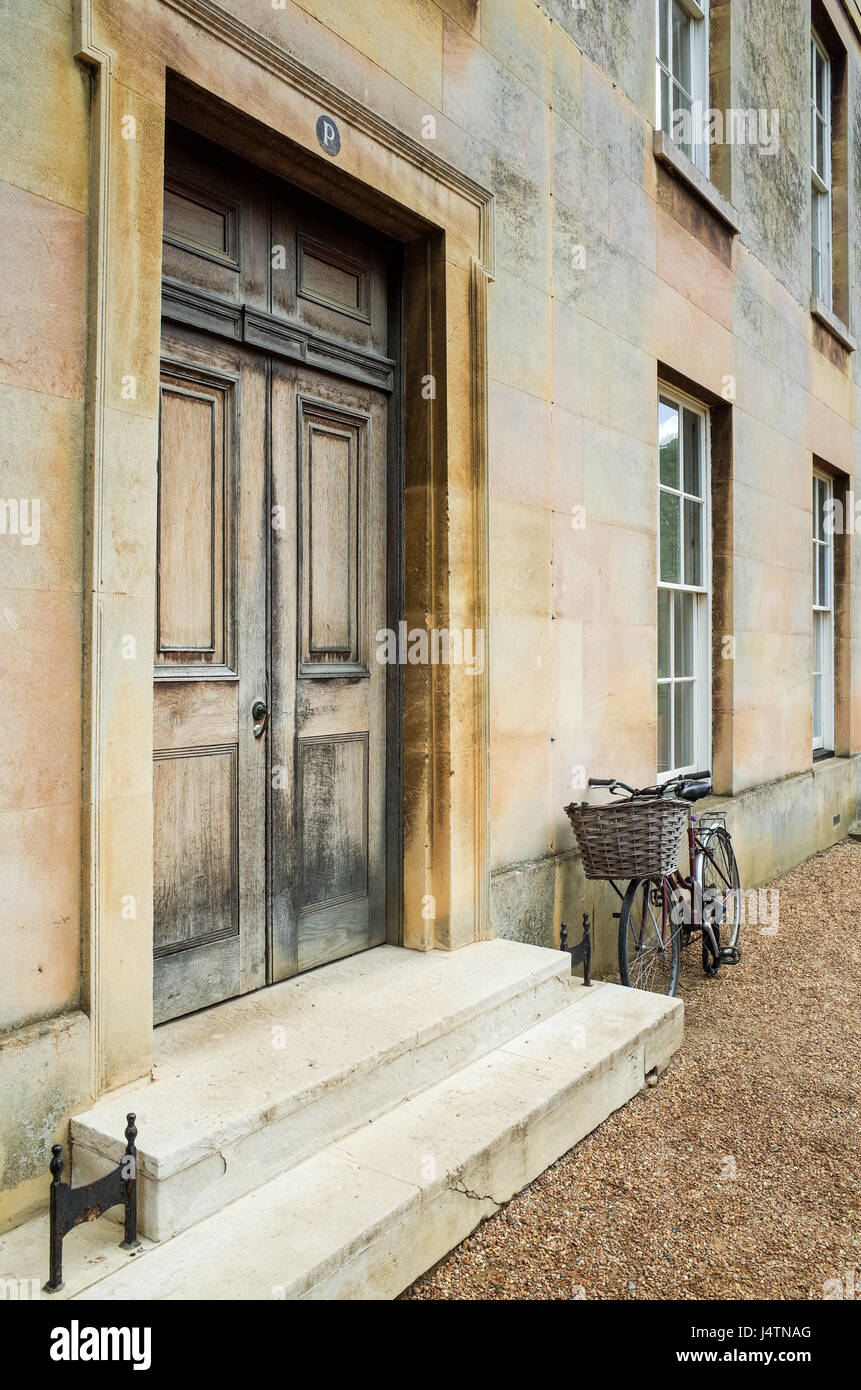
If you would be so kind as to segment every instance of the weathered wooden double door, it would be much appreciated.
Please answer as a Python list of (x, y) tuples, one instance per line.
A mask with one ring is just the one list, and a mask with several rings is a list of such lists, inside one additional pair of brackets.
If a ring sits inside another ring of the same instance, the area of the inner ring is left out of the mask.
[(386, 668), (375, 660), (376, 632), (387, 625), (387, 467), (390, 398), (395, 376), (389, 341), (390, 250), (380, 239), (260, 173), (213, 157), (205, 147), (171, 131), (166, 154), (154, 716), (154, 991), (158, 1022), (375, 945), (385, 939), (386, 829)]

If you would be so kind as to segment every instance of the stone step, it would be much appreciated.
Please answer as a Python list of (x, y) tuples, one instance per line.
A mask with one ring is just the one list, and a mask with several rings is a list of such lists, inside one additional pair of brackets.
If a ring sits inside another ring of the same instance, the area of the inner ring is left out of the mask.
[(479, 1224), (639, 1090), (650, 1072), (663, 1070), (682, 1039), (682, 1002), (605, 983), (587, 989), (579, 985), (573, 1004), (507, 1042), (164, 1244), (156, 1245), (76, 1295), (84, 1299), (358, 1299), (394, 1297), (468, 1235)]
[(127, 1110), (138, 1115), (139, 1232), (161, 1241), (205, 1218), (357, 1128), (493, 1050), (569, 1004), (570, 961), (567, 954), (515, 942), (494, 939), (451, 952), (424, 953), (384, 946), (160, 1027), (155, 1033), (156, 1079), (114, 1092), (71, 1121), (73, 1182), (76, 1186), (103, 1174), (120, 1160)]

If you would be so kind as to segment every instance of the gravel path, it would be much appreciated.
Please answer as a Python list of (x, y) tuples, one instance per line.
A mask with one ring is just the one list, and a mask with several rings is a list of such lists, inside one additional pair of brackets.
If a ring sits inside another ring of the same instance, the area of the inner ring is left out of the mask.
[(859, 1220), (859, 1000), (861, 996), (861, 844), (846, 841), (814, 857), (770, 885), (779, 890), (779, 927), (775, 935), (747, 923), (742, 926), (743, 962), (712, 980), (703, 976), (695, 947), (683, 962), (680, 992), (686, 1003), (686, 1043), (657, 1087), (643, 1091), (542, 1175), (402, 1296), (408, 1299), (824, 1298), (838, 1279), (861, 1299), (861, 1224)]

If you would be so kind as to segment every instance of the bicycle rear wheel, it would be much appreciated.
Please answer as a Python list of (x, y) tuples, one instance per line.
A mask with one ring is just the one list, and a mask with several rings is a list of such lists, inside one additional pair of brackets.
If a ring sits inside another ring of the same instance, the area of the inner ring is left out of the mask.
[(696, 857), (694, 875), (700, 884), (704, 913), (709, 913), (719, 931), (720, 945), (725, 948), (736, 948), (739, 939), (741, 920), (741, 897), (739, 873), (730, 835), (724, 826), (717, 825), (709, 828), (702, 833), (702, 846)]
[(672, 891), (666, 879), (651, 880), (641, 879), (629, 882), (620, 913), (618, 951), (621, 983), (626, 986), (673, 996), (677, 988), (680, 968), (681, 924), (674, 920)]

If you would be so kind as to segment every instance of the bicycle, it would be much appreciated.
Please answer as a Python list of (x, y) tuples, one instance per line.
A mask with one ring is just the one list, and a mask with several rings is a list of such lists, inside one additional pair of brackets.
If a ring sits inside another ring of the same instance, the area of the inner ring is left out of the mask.
[[(622, 985), (675, 995), (678, 984), (682, 948), (699, 938), (702, 943), (702, 962), (705, 973), (714, 977), (723, 965), (740, 962), (741, 891), (737, 862), (723, 812), (710, 812), (702, 827), (691, 805), (712, 792), (710, 771), (676, 777), (658, 786), (636, 789), (616, 779), (589, 778), (589, 787), (608, 789), (613, 797), (622, 794), (626, 801), (670, 799), (687, 803), (687, 830), (690, 873), (684, 877), (677, 865), (672, 871), (631, 878), (624, 893), (607, 873), (598, 868), (587, 866), (587, 877), (605, 877), (621, 900), (618, 944), (619, 972)], [(574, 819), (584, 813), (573, 805), (568, 809), (579, 841), (582, 836)], [(675, 859), (681, 836), (675, 828)]]

